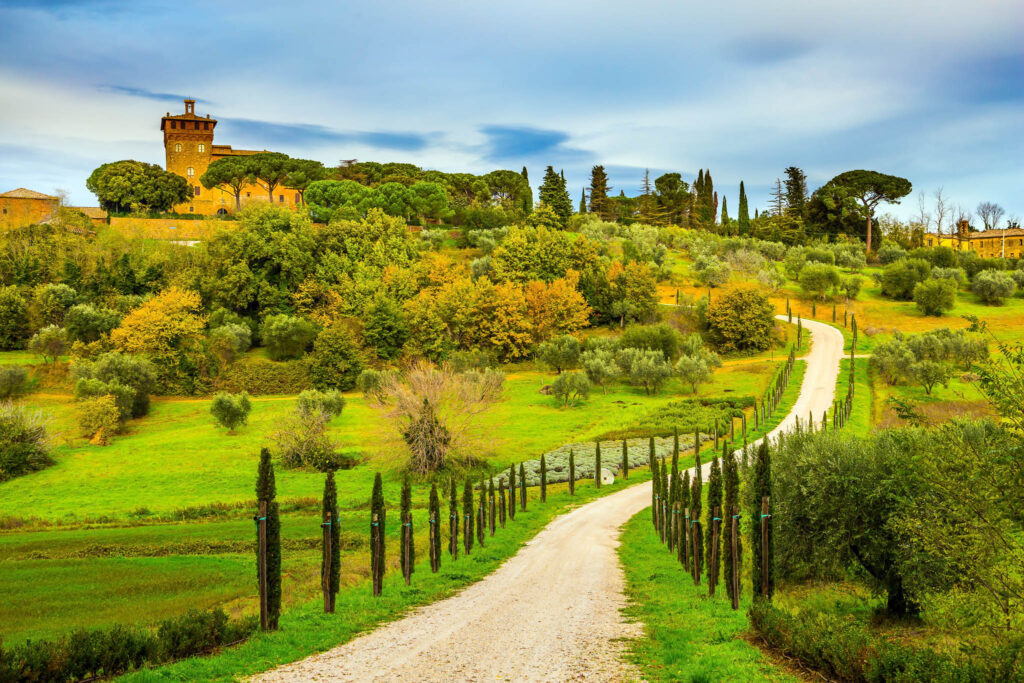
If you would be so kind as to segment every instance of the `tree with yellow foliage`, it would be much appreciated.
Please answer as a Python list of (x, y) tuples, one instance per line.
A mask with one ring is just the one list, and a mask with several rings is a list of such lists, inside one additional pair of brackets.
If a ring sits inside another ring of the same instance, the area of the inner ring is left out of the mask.
[(203, 371), (204, 361), (201, 344), (207, 316), (201, 314), (202, 306), (200, 296), (194, 292), (171, 287), (131, 311), (123, 320), (120, 326), (111, 332), (111, 341), (117, 349), (129, 354), (149, 357), (156, 370), (158, 386), (162, 386), (167, 393), (194, 393), (198, 388), (198, 380)]
[(572, 334), (588, 325), (591, 309), (577, 287), (579, 280), (579, 272), (569, 269), (565, 277), (546, 283), (539, 281), (529, 282), (524, 289), (529, 318), (533, 329), (534, 341), (538, 343), (563, 334)]

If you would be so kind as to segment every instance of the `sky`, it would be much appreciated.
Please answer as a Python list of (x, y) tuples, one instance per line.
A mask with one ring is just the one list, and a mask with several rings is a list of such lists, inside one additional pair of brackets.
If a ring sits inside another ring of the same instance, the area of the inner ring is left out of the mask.
[(219, 119), (214, 142), (241, 148), (269, 149), (334, 165), (343, 159), (411, 162), (426, 168), (480, 173), (527, 166), (535, 187), (548, 164), (564, 171), (575, 204), (594, 164), (605, 164), (615, 193), (637, 194), (646, 168), (653, 178), (667, 171), (680, 172), (688, 182), (704, 167), (735, 217), (739, 182), (743, 179), (752, 207), (767, 207), (770, 188), (790, 164), (805, 169), (811, 191), (843, 171), (864, 168), (907, 177), (915, 192), (887, 210), (906, 219), (932, 209), (937, 188), (953, 204), (972, 212), (980, 201), (998, 202), (1010, 216), (1024, 217), (1024, 4), (1020, 0), (807, 2), (550, 1), (484, 2), (276, 2), (104, 0), (1, 0), (0, 5), (0, 192), (22, 186), (44, 192), (67, 191), (73, 205), (96, 205), (84, 179), (100, 163), (129, 158), (163, 164), (160, 116), (183, 111), (183, 97), (196, 98), (196, 112)]

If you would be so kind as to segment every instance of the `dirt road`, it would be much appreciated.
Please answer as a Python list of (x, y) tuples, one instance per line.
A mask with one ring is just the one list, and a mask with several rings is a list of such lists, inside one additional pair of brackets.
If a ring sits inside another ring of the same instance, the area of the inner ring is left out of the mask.
[[(620, 526), (651, 503), (649, 482), (609, 495), (555, 519), (524, 548), (492, 574), (453, 597), (418, 609), (408, 616), (333, 649), (264, 674), (259, 681), (626, 681), (639, 679), (639, 673), (622, 661), (622, 639), (641, 635), (642, 625), (625, 622), (619, 610), (625, 603), (622, 572), (615, 551)], [(828, 325), (806, 320), (803, 327), (812, 334), (813, 344), (799, 397), (792, 411), (774, 432), (790, 429), (799, 415), (802, 424), (812, 412), (817, 420), (831, 405), (843, 347), (842, 333)]]

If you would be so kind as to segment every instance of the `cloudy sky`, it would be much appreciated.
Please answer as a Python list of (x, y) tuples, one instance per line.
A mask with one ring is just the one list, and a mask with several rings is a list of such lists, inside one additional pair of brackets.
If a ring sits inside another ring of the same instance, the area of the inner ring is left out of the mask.
[(710, 168), (718, 191), (726, 193), (734, 215), (739, 181), (744, 180), (754, 206), (766, 206), (769, 187), (789, 164), (805, 168), (812, 189), (845, 169), (867, 168), (908, 177), (916, 192), (893, 211), (907, 217), (918, 212), (917, 194), (938, 189), (967, 210), (987, 199), (1002, 204), (1010, 215), (1024, 216), (1024, 5), (1019, 0), (807, 2), (552, 1), (480, 2), (302, 2), (288, 3), (115, 0), (4, 0), (0, 5), (0, 191), (22, 186), (42, 191), (67, 190), (75, 204), (96, 204), (83, 181), (99, 163), (128, 157), (163, 164), (159, 116), (182, 111), (184, 95), (198, 99), (197, 112), (219, 119), (216, 142), (243, 148), (265, 148), (335, 164), (341, 159), (409, 161), (427, 168), (479, 172), (527, 165), (535, 185), (547, 164), (564, 169), (575, 202), (594, 163), (608, 166), (614, 189), (636, 194), (645, 168), (654, 176), (673, 169), (690, 181), (700, 168)]

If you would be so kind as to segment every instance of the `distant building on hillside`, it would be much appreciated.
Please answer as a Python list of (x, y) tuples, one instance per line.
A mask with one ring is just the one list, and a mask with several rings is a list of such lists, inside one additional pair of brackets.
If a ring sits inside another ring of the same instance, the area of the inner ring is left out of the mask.
[[(178, 213), (192, 213), (208, 215), (231, 213), (235, 211), (235, 198), (231, 191), (218, 187), (207, 190), (199, 180), (210, 164), (219, 159), (228, 157), (253, 155), (268, 150), (237, 150), (228, 145), (214, 145), (214, 131), (218, 121), (208, 116), (195, 115), (195, 99), (184, 99), (185, 110), (183, 114), (172, 115), (168, 112), (161, 120), (160, 128), (163, 133), (166, 161), (166, 170), (185, 178), (192, 187), (194, 196), (190, 201), (176, 206), (172, 209)], [(300, 193), (294, 189), (278, 186), (272, 199), (264, 187), (257, 184), (244, 186), (241, 195), (241, 205), (255, 201), (295, 206), (301, 203)]]
[(1024, 257), (1024, 229), (1019, 228), (997, 229), (982, 231), (970, 231), (965, 220), (957, 225), (956, 233), (951, 235), (946, 234), (926, 233), (924, 241), (925, 246), (946, 246), (958, 251), (973, 251), (983, 258), (1019, 258)]
[[(61, 207), (60, 198), (24, 188), (16, 189), (0, 194), (0, 230), (7, 230), (19, 228), (34, 224), (47, 223), (55, 220)], [(93, 225), (107, 222), (107, 212), (98, 207), (62, 207), (69, 211), (77, 211), (88, 217)]]

